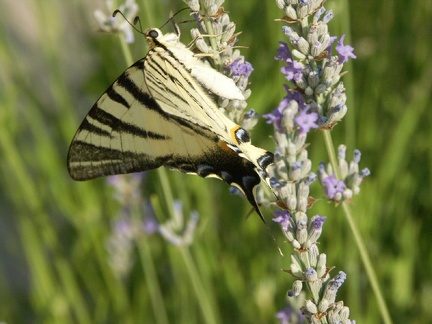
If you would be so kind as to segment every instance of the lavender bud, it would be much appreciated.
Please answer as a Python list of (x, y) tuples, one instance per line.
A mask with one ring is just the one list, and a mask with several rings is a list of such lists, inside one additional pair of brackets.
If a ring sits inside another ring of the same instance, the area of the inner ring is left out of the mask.
[(326, 267), (326, 254), (323, 253), (319, 255), (318, 263), (317, 264), (316, 269), (318, 277), (321, 278), (323, 277), (327, 270)]
[(298, 18), (297, 15), (297, 14), (294, 8), (290, 5), (289, 5), (285, 7), (285, 13), (287, 17), (293, 20), (296, 20)]
[(349, 317), (350, 311), (348, 307), (344, 306), (340, 312), (339, 315), (341, 322), (343, 322), (347, 321)]
[(318, 72), (314, 71), (313, 71), (309, 73), (308, 78), (308, 83), (310, 87), (315, 88), (319, 83), (319, 77)]
[(323, 84), (319, 84), (315, 89), (315, 93), (317, 94), (321, 94), (325, 92), (327, 88), (328, 87)]
[(303, 284), (301, 280), (295, 280), (293, 283), (291, 293), (292, 291), (292, 296), (298, 296), (300, 293), (303, 287)]
[(292, 263), (290, 265), (290, 270), (293, 275), (297, 277), (301, 277), (302, 276), (302, 272), (301, 267), (296, 259), (292, 255), (291, 258)]
[(328, 309), (329, 305), (329, 304), (328, 300), (324, 299), (323, 299), (319, 302), (318, 307), (319, 312), (323, 313)]
[[(309, 260), (311, 266), (315, 268), (316, 268), (319, 256), (319, 251), (315, 243), (309, 248), (308, 252)], [(319, 275), (317, 271), (317, 275), (319, 278)]]
[(308, 300), (307, 299), (305, 307), (311, 314), (316, 314), (318, 311), (318, 307), (317, 309), (316, 303), (315, 305), (312, 301)]
[(332, 18), (333, 20), (333, 12), (334, 11), (331, 10), (327, 11), (322, 21), (323, 21), (324, 24), (327, 24)]
[(285, 6), (285, 1), (283, 0), (276, 0), (276, 3), (279, 9), (283, 10)]
[(305, 279), (310, 283), (315, 281), (318, 280), (317, 274), (315, 270), (312, 268), (310, 268), (306, 270), (305, 275)]
[(200, 9), (200, 7), (199, 0), (184, 0), (186, 4), (190, 7), (192, 11), (198, 12)]
[[(296, 48), (304, 55), (308, 55), (309, 53), (310, 44), (307, 41), (307, 40), (302, 37), (301, 36), (298, 40), (298, 42)], [(294, 55), (294, 52), (293, 53)]]
[(233, 35), (235, 31), (235, 24), (233, 22), (229, 22), (229, 23), (225, 29), (225, 31), (222, 36), (221, 38), (221, 42), (227, 42)]

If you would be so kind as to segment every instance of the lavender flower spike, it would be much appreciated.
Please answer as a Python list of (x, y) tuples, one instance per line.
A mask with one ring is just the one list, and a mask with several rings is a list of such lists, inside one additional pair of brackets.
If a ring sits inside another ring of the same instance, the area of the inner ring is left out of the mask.
[[(134, 35), (131, 26), (129, 22), (133, 20), (136, 16), (138, 12), (139, 7), (135, 2), (135, 0), (125, 0), (125, 3), (119, 6), (118, 8), (115, 6), (113, 1), (105, 0), (106, 7), (108, 12), (107, 14), (101, 10), (98, 9), (94, 11), (93, 15), (98, 24), (100, 30), (104, 32), (115, 33), (121, 33), (124, 35), (126, 43), (134, 43)], [(122, 12), (126, 18), (126, 20), (122, 17), (113, 17), (112, 14), (117, 9)]]
[[(352, 162), (345, 161), (345, 147), (340, 147), (339, 166), (342, 176), (339, 180), (330, 164), (321, 163), (316, 174), (311, 171), (312, 163), (308, 157), (307, 135), (314, 130), (328, 130), (336, 126), (347, 113), (345, 88), (341, 80), (343, 65), (350, 58), (355, 58), (352, 46), (342, 44), (345, 36), (341, 37), (336, 45), (337, 36), (331, 36), (327, 24), (333, 19), (333, 12), (325, 10), (322, 0), (276, 0), (277, 5), (285, 15), (279, 20), (290, 24), (281, 28), (288, 41), (280, 41), (275, 59), (284, 63), (281, 71), (289, 82), (285, 87), (287, 93), (276, 109), (262, 117), (274, 126), (274, 138), (276, 142), (275, 161), (268, 171), (271, 178), (272, 188), (279, 200), (277, 204), (283, 211), (276, 211), (274, 221), (279, 223), (286, 238), (293, 248), (289, 273), (295, 278), (296, 289), (292, 289), (288, 295), (290, 303), (296, 301), (302, 286), (307, 286), (311, 297), (307, 298), (301, 310), (305, 321), (309, 323), (352, 323), (348, 318), (349, 309), (340, 302), (335, 304), (336, 292), (346, 278), (342, 271), (331, 280), (326, 254), (319, 252), (318, 240), (322, 233), (325, 216), (308, 217), (307, 211), (315, 201), (309, 194), (309, 187), (317, 177), (321, 183), (328, 198), (336, 203), (351, 199), (358, 192), (361, 179), (368, 174), (368, 170), (358, 171), (360, 153), (356, 151)], [(277, 317), (282, 321), (287, 320), (286, 311), (280, 311)], [(336, 49), (338, 55), (332, 55), (332, 46)]]

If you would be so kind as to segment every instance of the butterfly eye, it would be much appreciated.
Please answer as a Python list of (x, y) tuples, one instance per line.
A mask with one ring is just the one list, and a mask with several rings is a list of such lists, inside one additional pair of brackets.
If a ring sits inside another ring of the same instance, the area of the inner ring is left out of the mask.
[(159, 32), (157, 30), (153, 29), (151, 30), (150, 30), (148, 34), (151, 38), (155, 39), (159, 36)]

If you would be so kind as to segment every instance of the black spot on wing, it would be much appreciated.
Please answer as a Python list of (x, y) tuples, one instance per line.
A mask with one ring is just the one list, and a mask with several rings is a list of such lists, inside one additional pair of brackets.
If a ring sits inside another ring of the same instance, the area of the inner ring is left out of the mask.
[(274, 154), (270, 152), (267, 151), (265, 155), (262, 155), (260, 158), (259, 157), (257, 162), (260, 167), (264, 170), (266, 170), (267, 167), (274, 162)]
[(236, 130), (235, 133), (236, 140), (240, 143), (247, 143), (251, 141), (250, 135), (245, 129), (241, 128), (240, 128)]

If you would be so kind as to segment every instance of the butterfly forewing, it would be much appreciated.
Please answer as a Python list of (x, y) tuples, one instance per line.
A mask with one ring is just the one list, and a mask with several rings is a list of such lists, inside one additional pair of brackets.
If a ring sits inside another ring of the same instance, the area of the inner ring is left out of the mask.
[(191, 76), (182, 63), (178, 61), (160, 48), (155, 48), (150, 53), (144, 63), (146, 71), (145, 78), (150, 93), (160, 105), (163, 110), (172, 116), (176, 116), (213, 132), (226, 141), (231, 141), (228, 132), (229, 128), (234, 127), (236, 124), (230, 120), (218, 110), (213, 100), (196, 81), (193, 80)]

